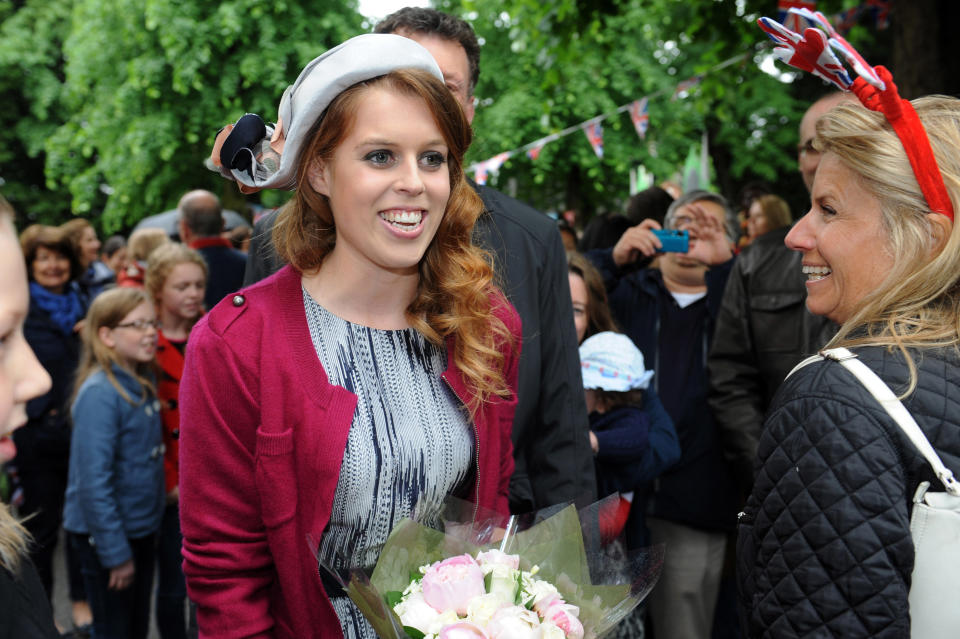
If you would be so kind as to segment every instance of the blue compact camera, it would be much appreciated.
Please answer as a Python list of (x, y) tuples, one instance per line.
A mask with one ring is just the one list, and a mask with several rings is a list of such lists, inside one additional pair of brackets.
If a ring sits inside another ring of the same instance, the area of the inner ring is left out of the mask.
[(685, 230), (659, 229), (651, 229), (651, 232), (658, 237), (662, 245), (661, 252), (671, 252), (686, 253), (689, 249), (689, 232)]

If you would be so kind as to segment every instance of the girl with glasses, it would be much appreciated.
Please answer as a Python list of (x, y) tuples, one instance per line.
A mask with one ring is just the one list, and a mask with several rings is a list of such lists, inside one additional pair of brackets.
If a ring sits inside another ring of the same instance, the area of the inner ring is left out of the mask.
[(93, 615), (94, 636), (100, 639), (147, 637), (153, 572), (155, 534), (161, 523), (165, 504), (162, 431), (153, 371), (158, 325), (154, 304), (143, 290), (119, 288), (103, 292), (90, 307), (83, 330), (83, 347), (71, 412), (74, 426), (64, 518), (69, 543), (78, 557)]

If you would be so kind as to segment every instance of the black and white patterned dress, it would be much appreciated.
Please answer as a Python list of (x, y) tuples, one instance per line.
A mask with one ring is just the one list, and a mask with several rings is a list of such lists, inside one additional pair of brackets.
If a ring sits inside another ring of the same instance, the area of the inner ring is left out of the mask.
[[(395, 524), (408, 515), (421, 499), (438, 505), (447, 494), (456, 494), (472, 481), (475, 438), (472, 425), (459, 400), (441, 377), (447, 365), (445, 349), (431, 344), (415, 329), (381, 330), (350, 323), (324, 309), (304, 291), (304, 303), (312, 341), (331, 384), (341, 386), (358, 396), (334, 499), (329, 524), (320, 541), (320, 557), (337, 568), (375, 565), (378, 550)], [(346, 639), (372, 639), (377, 635), (346, 596), (331, 598)]]

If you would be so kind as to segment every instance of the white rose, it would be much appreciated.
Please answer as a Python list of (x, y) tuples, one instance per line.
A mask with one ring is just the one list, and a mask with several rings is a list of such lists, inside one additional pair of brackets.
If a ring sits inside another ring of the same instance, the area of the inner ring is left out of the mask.
[(518, 588), (518, 578), (519, 571), (502, 564), (498, 564), (493, 566), (489, 576), (490, 580), (489, 594), (497, 596), (502, 603), (514, 605)]
[(519, 555), (510, 555), (496, 549), (492, 549), (485, 552), (479, 552), (477, 555), (477, 560), (486, 575), (494, 566), (499, 565), (504, 565), (513, 569), (519, 569)]
[(475, 598), (468, 604), (466, 620), (480, 627), (485, 627), (499, 608), (503, 607), (503, 603), (497, 595), (490, 594), (486, 594)]
[(486, 629), (490, 639), (542, 639), (540, 620), (536, 613), (519, 606), (514, 605), (500, 608), (494, 615)]
[(523, 580), (523, 593), (521, 598), (524, 605), (530, 604), (536, 605), (548, 599), (555, 598), (559, 598), (560, 594), (556, 587), (546, 581), (530, 577)]
[(446, 626), (456, 624), (461, 621), (456, 612), (452, 610), (447, 610), (436, 617), (436, 619), (429, 625), (429, 632), (436, 634), (439, 634), (442, 629)]
[(440, 613), (424, 601), (422, 593), (418, 592), (409, 595), (404, 598), (394, 606), (394, 610), (403, 624), (417, 629), (424, 633), (435, 632), (430, 630), (436, 620), (440, 617)]
[(540, 627), (541, 631), (541, 639), (566, 639), (565, 632), (551, 622), (543, 622)]

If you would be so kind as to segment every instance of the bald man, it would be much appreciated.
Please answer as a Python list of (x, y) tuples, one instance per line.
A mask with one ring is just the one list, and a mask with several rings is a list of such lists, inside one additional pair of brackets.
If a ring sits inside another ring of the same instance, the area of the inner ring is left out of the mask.
[(220, 236), (225, 224), (219, 199), (215, 194), (204, 190), (193, 190), (182, 196), (177, 207), (180, 212), (179, 229), (181, 240), (202, 255), (208, 266), (208, 278), (204, 301), (206, 309), (210, 309), (226, 296), (242, 288), (247, 258), (246, 254), (233, 248), (229, 240)]
[[(719, 427), (725, 455), (745, 499), (753, 484), (753, 463), (765, 413), (779, 385), (797, 362), (823, 347), (838, 328), (830, 320), (810, 314), (805, 305), (805, 278), (801, 269), (801, 255), (785, 247), (784, 239), (791, 227), (783, 227), (760, 236), (740, 253), (730, 274), (717, 320), (713, 344), (708, 361), (710, 388), (709, 402)], [(835, 92), (822, 97), (809, 107), (801, 120), (798, 147), (798, 168), (809, 192), (821, 155), (812, 146), (817, 120), (840, 103), (851, 98), (847, 93)]]

